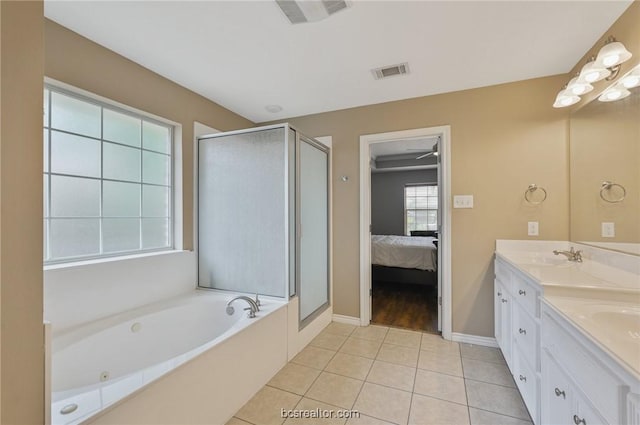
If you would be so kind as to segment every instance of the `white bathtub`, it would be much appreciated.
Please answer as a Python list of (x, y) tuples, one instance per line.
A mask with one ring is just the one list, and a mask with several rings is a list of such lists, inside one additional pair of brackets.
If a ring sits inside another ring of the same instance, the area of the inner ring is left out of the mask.
[[(58, 331), (53, 327), (51, 350), (52, 356), (51, 379), (51, 416), (53, 424), (74, 424), (83, 422), (123, 423), (223, 423), (287, 361), (286, 334), (286, 303), (271, 299), (263, 299), (261, 309), (256, 318), (249, 319), (242, 309), (248, 305), (243, 301), (236, 301), (234, 315), (226, 315), (226, 304), (234, 295), (208, 291), (194, 291), (194, 293), (75, 327)], [(222, 403), (209, 403), (205, 407), (197, 398), (204, 392), (215, 398), (216, 392), (221, 392)], [(257, 344), (256, 356), (266, 357), (266, 362), (256, 362), (244, 354)], [(195, 380), (180, 376), (185, 373), (201, 377)], [(245, 374), (249, 384), (237, 381)], [(193, 403), (184, 396), (191, 393), (195, 399)], [(172, 380), (191, 384), (173, 384)], [(171, 404), (165, 413), (163, 404)], [(63, 414), (65, 408), (73, 412)]]

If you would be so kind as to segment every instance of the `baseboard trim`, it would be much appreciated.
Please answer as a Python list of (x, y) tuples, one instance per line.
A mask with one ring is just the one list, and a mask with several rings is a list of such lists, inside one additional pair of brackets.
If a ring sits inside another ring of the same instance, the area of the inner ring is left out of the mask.
[(333, 314), (332, 319), (335, 322), (359, 326), (361, 325), (360, 319), (359, 317), (355, 317), (336, 314)]
[[(498, 345), (496, 339), (492, 337), (486, 337), (467, 334), (457, 333), (452, 333), (451, 340), (456, 342), (465, 343), (490, 347), (498, 348)], [(335, 314), (334, 319), (335, 321)]]

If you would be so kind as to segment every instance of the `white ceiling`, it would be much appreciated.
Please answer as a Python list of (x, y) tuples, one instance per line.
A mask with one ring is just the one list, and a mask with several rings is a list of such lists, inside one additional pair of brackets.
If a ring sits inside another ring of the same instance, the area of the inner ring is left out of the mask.
[(438, 136), (434, 136), (434, 137), (407, 139), (396, 141), (390, 141), (372, 144), (370, 147), (370, 154), (372, 159), (393, 155), (415, 153), (416, 157), (423, 153), (430, 152), (433, 146), (438, 140)]
[[(137, 1), (67, 1), (47, 0), (45, 4), (45, 16), (255, 122), (262, 122), (315, 113), (478, 87), (568, 72), (583, 55), (629, 5), (631, 1), (444, 1), (353, 1), (353, 6), (320, 22), (291, 25), (274, 1)], [(410, 75), (375, 81), (370, 69), (403, 62), (409, 62)], [(266, 112), (265, 105), (282, 105), (280, 113)]]

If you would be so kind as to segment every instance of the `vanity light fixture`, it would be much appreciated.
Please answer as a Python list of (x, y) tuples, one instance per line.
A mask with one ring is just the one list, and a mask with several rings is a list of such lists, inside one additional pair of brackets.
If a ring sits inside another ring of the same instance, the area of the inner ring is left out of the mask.
[(570, 106), (580, 101), (580, 97), (576, 95), (570, 91), (566, 88), (559, 92), (557, 96), (553, 105), (554, 108), (561, 108)]
[(640, 65), (634, 69), (627, 75), (622, 78), (621, 81), (622, 85), (627, 89), (634, 88), (640, 86)]
[(606, 102), (610, 102), (620, 100), (630, 95), (630, 91), (620, 84), (616, 84), (616, 85), (604, 91), (598, 98), (599, 101)]
[(592, 83), (603, 80), (611, 75), (611, 71), (602, 65), (596, 62), (595, 57), (592, 57), (582, 68), (579, 75), (579, 81), (587, 83)]
[(589, 83), (584, 81), (580, 81), (579, 76), (577, 76), (570, 80), (567, 86), (567, 90), (573, 94), (579, 96), (587, 93), (593, 90), (593, 86)]
[[(592, 56), (582, 68), (577, 76), (571, 79), (567, 85), (559, 92), (552, 107), (557, 108), (567, 107), (579, 102), (581, 96), (593, 90), (592, 84), (604, 79), (610, 81), (616, 78), (620, 72), (621, 64), (631, 58), (632, 55), (621, 42), (617, 41), (614, 36), (609, 36), (596, 56)], [(634, 71), (620, 80), (623, 81), (606, 90), (598, 98), (602, 101), (612, 101), (621, 99), (629, 95), (627, 88), (640, 86), (640, 72)]]
[(599, 51), (596, 61), (601, 64), (606, 68), (611, 68), (621, 64), (631, 58), (632, 55), (621, 42), (619, 42), (611, 35), (606, 41), (604, 46)]

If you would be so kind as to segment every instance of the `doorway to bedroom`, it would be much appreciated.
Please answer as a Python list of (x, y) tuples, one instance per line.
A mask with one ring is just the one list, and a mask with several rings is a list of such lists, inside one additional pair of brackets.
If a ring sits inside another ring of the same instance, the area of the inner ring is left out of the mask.
[(447, 162), (449, 127), (438, 127), (372, 135), (361, 136), (361, 165), (366, 164), (361, 176), (361, 199), (364, 225), (369, 224), (368, 228), (361, 227), (361, 322), (410, 329), (432, 333), (442, 333), (445, 338), (450, 339), (450, 263), (447, 259), (449, 251), (448, 212), (444, 199), (448, 198), (448, 175)]

